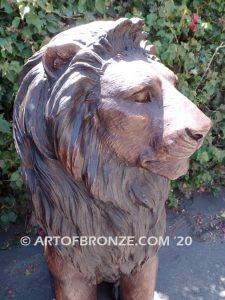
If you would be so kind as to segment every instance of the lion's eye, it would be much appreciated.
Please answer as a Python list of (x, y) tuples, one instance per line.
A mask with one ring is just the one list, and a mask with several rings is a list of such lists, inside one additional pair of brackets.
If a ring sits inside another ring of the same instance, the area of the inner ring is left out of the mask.
[(150, 92), (149, 91), (147, 92), (140, 92), (135, 94), (134, 96), (134, 100), (137, 102), (145, 103), (147, 102), (151, 102), (152, 100), (152, 96)]

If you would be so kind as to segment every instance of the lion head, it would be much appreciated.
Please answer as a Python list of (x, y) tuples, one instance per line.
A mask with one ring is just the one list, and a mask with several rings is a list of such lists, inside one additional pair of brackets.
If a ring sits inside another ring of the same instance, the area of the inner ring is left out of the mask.
[[(143, 20), (133, 18), (114, 21), (96, 22), (70, 29), (59, 34), (29, 60), (24, 67), (20, 80), (20, 88), (14, 105), (14, 136), (17, 148), (22, 160), (25, 181), (32, 196), (36, 218), (48, 234), (81, 234), (92, 235), (104, 232), (111, 234), (140, 235), (153, 233), (160, 235), (164, 230), (165, 216), (163, 207), (167, 196), (169, 179), (175, 179), (187, 172), (189, 158), (201, 145), (211, 126), (211, 121), (188, 99), (176, 89), (177, 78), (175, 74), (161, 63), (154, 54), (153, 47), (145, 42), (146, 34), (141, 31)], [(98, 248), (98, 252), (91, 256), (93, 266), (93, 258), (108, 255)], [(145, 259), (146, 251), (135, 256), (138, 261)], [(86, 275), (92, 273), (87, 263)], [(110, 278), (109, 267), (104, 278)], [(76, 251), (76, 258), (83, 253)], [(78, 258), (75, 265), (80, 263)]]

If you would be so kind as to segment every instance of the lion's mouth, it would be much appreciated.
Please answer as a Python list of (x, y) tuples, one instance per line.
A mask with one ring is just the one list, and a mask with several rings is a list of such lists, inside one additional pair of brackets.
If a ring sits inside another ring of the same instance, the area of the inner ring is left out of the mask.
[(147, 147), (145, 149), (139, 158), (141, 167), (145, 168), (151, 172), (168, 178), (169, 179), (174, 180), (187, 173), (189, 166), (189, 159), (192, 154), (201, 147), (205, 136), (209, 129), (207, 126), (207, 130), (190, 130), (188, 127), (178, 131), (170, 132), (164, 132), (161, 140), (157, 139), (154, 141)]
[(188, 144), (183, 142), (182, 144), (172, 143), (164, 145), (158, 146), (156, 150), (151, 147), (147, 148), (144, 153), (140, 157), (140, 165), (151, 172), (165, 177), (171, 180), (174, 180), (186, 174), (188, 170), (189, 166), (189, 157), (201, 146), (196, 141), (193, 145), (193, 142)]

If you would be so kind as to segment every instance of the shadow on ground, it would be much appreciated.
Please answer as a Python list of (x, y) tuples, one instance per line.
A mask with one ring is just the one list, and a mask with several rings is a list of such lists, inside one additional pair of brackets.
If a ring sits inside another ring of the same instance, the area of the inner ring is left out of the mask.
[[(193, 199), (185, 200), (182, 202), (182, 206), (178, 212), (169, 211), (167, 221), (167, 234), (164, 240), (166, 244), (160, 248), (160, 261), (155, 300), (178, 300), (182, 299), (187, 300), (216, 300), (225, 299), (225, 197), (223, 191), (218, 197), (214, 197), (210, 194), (196, 194)], [(51, 287), (51, 281), (47, 267), (42, 254), (42, 246), (36, 246), (18, 247), (12, 246), (5, 250), (0, 250), (0, 300), (7, 300), (11, 299), (20, 300), (52, 300), (54, 297)], [(112, 299), (110, 291), (112, 286), (104, 283), (98, 290), (98, 300), (108, 300)], [(18, 227), (1, 236), (1, 245), (11, 241), (11, 237), (15, 235), (15, 230), (20, 232), (24, 229)]]

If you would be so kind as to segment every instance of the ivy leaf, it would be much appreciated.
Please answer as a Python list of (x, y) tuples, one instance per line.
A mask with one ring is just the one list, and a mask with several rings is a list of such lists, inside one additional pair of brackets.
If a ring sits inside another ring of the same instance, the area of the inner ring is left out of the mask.
[(15, 222), (17, 218), (17, 215), (13, 212), (9, 212), (8, 215), (8, 220), (11, 222)]
[(53, 6), (51, 3), (46, 3), (46, 5), (45, 9), (47, 13), (52, 13), (54, 11)]
[(29, 27), (30, 26), (27, 26), (23, 28), (22, 31), (22, 35), (24, 39), (31, 39), (32, 38), (32, 34), (33, 34)]
[(219, 163), (222, 163), (223, 159), (224, 161), (225, 155), (225, 150), (216, 148), (217, 147), (214, 147), (212, 153), (213, 151), (213, 154)]
[(164, 2), (165, 8), (169, 16), (172, 14), (175, 8), (174, 2), (171, 0), (170, 1), (166, 1), (165, 4)]
[(225, 140), (225, 127), (222, 128), (223, 137)]
[(27, 24), (31, 24), (35, 26), (38, 30), (39, 34), (41, 32), (42, 24), (41, 20), (38, 15), (37, 15), (33, 12), (31, 13), (30, 13), (25, 16)]
[(206, 151), (202, 152), (199, 156), (200, 163), (201, 162), (208, 162), (209, 161), (209, 157), (207, 152)]
[(10, 180), (11, 181), (17, 181), (20, 177), (20, 175), (18, 171), (17, 171), (13, 173), (12, 174)]
[(105, 0), (95, 0), (95, 6), (96, 10), (102, 14), (106, 13), (105, 12)]
[(8, 215), (6, 214), (2, 214), (0, 218), (1, 222), (4, 223), (8, 223)]
[(12, 27), (17, 28), (18, 28), (18, 27), (20, 23), (20, 18), (19, 17), (15, 17), (12, 22)]
[(10, 123), (4, 119), (3, 118), (1, 114), (0, 116), (0, 132), (5, 133), (10, 133)]
[(147, 15), (147, 23), (149, 27), (151, 27), (157, 19), (157, 15), (153, 13), (151, 13)]
[(1, 8), (3, 8), (7, 14), (11, 14), (13, 11), (10, 3), (8, 2), (10, 1), (3, 0), (1, 3)]

